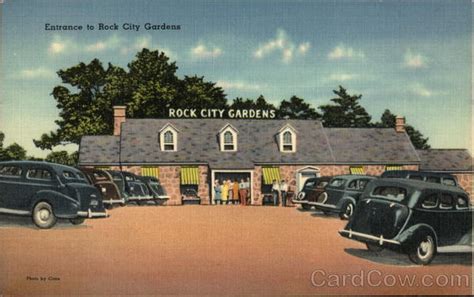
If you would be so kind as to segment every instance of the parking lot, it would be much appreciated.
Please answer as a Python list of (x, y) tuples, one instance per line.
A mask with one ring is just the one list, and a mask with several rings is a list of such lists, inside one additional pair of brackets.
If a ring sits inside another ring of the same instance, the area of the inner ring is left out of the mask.
[(405, 255), (384, 251), (377, 255), (366, 250), (364, 245), (340, 237), (337, 231), (344, 227), (345, 222), (336, 217), (327, 217), (319, 213), (303, 211), (293, 208), (225, 206), (188, 206), (162, 207), (149, 205), (117, 208), (110, 211), (111, 217), (107, 219), (88, 220), (84, 225), (75, 226), (63, 221), (50, 230), (37, 230), (28, 218), (0, 216), (0, 294), (49, 294), (74, 294), (78, 295), (101, 294), (150, 294), (154, 295), (185, 294), (197, 295), (302, 294), (429, 294), (471, 294), (471, 254), (452, 254), (438, 255), (430, 266), (420, 267), (412, 264)]

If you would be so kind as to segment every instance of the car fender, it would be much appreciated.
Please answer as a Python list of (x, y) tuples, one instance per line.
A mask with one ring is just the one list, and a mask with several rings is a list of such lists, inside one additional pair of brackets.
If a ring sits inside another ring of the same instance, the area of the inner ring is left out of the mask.
[(357, 206), (357, 202), (356, 199), (350, 196), (346, 196), (344, 197), (336, 204), (336, 208), (341, 209), (342, 209), (343, 205), (347, 202), (349, 201), (353, 203), (355, 207), (356, 204)]
[(407, 229), (397, 236), (399, 241), (404, 249), (408, 249), (412, 247), (416, 240), (417, 240), (419, 235), (428, 233), (433, 235), (436, 245), (438, 245), (438, 238), (436, 233), (434, 229), (430, 226), (426, 224), (422, 223), (411, 226)]
[(37, 203), (43, 201), (48, 203), (52, 206), (54, 211), (56, 215), (61, 215), (59, 216), (67, 215), (76, 214), (80, 207), (80, 203), (74, 199), (63, 194), (59, 192), (51, 190), (41, 190), (36, 193), (31, 201), (30, 208), (32, 212)]

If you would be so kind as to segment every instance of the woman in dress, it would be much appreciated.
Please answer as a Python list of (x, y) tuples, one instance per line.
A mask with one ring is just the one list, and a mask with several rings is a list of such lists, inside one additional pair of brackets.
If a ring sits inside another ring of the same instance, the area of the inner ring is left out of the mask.
[(228, 186), (228, 204), (232, 204), (233, 198), (234, 200), (233, 195), (233, 183), (229, 178), (227, 182)]
[(239, 202), (239, 184), (237, 179), (235, 179), (233, 185), (233, 199), (235, 204), (238, 204)]
[(222, 194), (222, 204), (226, 204), (228, 200), (228, 184), (226, 180), (223, 181), (222, 191), (221, 196)]
[(217, 204), (221, 204), (222, 202), (221, 196), (222, 188), (219, 182), (219, 180), (216, 180), (214, 186), (215, 195), (214, 196), (214, 203)]

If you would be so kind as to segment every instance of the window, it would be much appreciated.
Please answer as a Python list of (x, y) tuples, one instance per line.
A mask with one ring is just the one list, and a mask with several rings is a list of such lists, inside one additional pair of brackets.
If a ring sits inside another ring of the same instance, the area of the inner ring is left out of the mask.
[(443, 178), (442, 183), (445, 185), (452, 186), (456, 186), (456, 181), (454, 179), (450, 178)]
[(26, 177), (30, 179), (48, 180), (52, 180), (52, 175), (50, 171), (45, 169), (29, 169), (27, 172), (27, 173)]
[(420, 175), (411, 175), (407, 178), (414, 180), (423, 180), (423, 177)]
[(405, 188), (389, 186), (382, 186), (374, 189), (372, 195), (382, 197), (387, 199), (400, 201), (404, 199), (406, 197), (407, 193), (406, 189)]
[(469, 206), (467, 197), (459, 195), (456, 200), (456, 208), (459, 209), (467, 209), (468, 207)]
[(76, 176), (74, 175), (75, 174), (69, 171), (64, 171), (63, 174), (64, 177), (68, 179), (76, 179)]
[(444, 193), (441, 196), (439, 206), (440, 209), (449, 209), (453, 208), (453, 198), (451, 195)]
[(368, 180), (364, 180), (366, 179), (362, 180), (354, 180), (348, 184), (348, 189), (358, 190), (362, 191), (364, 189), (368, 182)]
[(315, 180), (310, 180), (312, 181), (307, 181), (304, 186), (304, 188), (309, 189), (313, 188), (314, 186), (315, 188)]
[(232, 125), (228, 124), (225, 127), (220, 130), (219, 134), (221, 151), (226, 151), (230, 152), (237, 151), (237, 136), (238, 132)]
[(330, 186), (333, 187), (340, 187), (344, 185), (346, 181), (347, 180), (341, 179), (333, 179), (332, 181), (331, 179)]
[(422, 207), (427, 209), (431, 209), (436, 207), (438, 203), (437, 194), (433, 194), (426, 196), (423, 200), (421, 204)]
[(0, 174), (1, 176), (12, 177), (20, 177), (22, 172), (21, 168), (17, 166), (14, 166), (7, 165), (3, 166), (0, 166)]
[(177, 141), (178, 131), (175, 127), (170, 124), (166, 124), (160, 131), (160, 145), (161, 151), (170, 151), (172, 152), (177, 151)]
[(427, 182), (436, 183), (441, 183), (441, 181), (440, 177), (432, 176), (427, 176), (426, 180)]
[(279, 141), (280, 151), (283, 152), (289, 153), (297, 151), (296, 150), (296, 131), (291, 125), (287, 124), (279, 131)]

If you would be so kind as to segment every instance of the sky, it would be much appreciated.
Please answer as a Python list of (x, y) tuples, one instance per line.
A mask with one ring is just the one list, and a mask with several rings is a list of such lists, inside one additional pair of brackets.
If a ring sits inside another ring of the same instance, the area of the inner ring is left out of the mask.
[[(405, 116), (408, 123), (414, 126), (427, 136), (433, 148), (471, 148), (472, 107), (471, 98), (472, 73), (471, 50), (472, 21), (471, 1), (206, 1), (140, 1), (4, 0), (1, 5), (0, 128), (6, 135), (5, 145), (16, 142), (26, 148), (29, 155), (43, 157), (50, 151), (43, 151), (35, 147), (32, 140), (56, 128), (55, 122), (59, 112), (51, 92), (55, 86), (62, 83), (55, 72), (97, 58), (103, 62), (125, 67), (143, 47), (163, 51), (178, 65), (177, 76), (198, 75), (223, 87), (229, 101), (237, 97), (256, 98), (261, 94), (272, 103), (277, 103), (294, 95), (303, 98), (315, 107), (327, 103), (334, 97), (332, 91), (342, 85), (352, 94), (362, 94), (361, 103), (376, 121), (387, 107), (395, 114)], [(83, 25), (82, 31), (53, 31), (44, 29), (47, 23), (54, 25)], [(145, 30), (145, 23), (156, 24), (180, 25), (180, 30)], [(98, 30), (99, 23), (118, 26), (120, 30)], [(122, 29), (124, 23), (140, 25), (139, 31)], [(59, 146), (54, 150), (74, 150), (74, 146)], [(94, 26), (94, 30), (85, 29), (87, 24)]]

